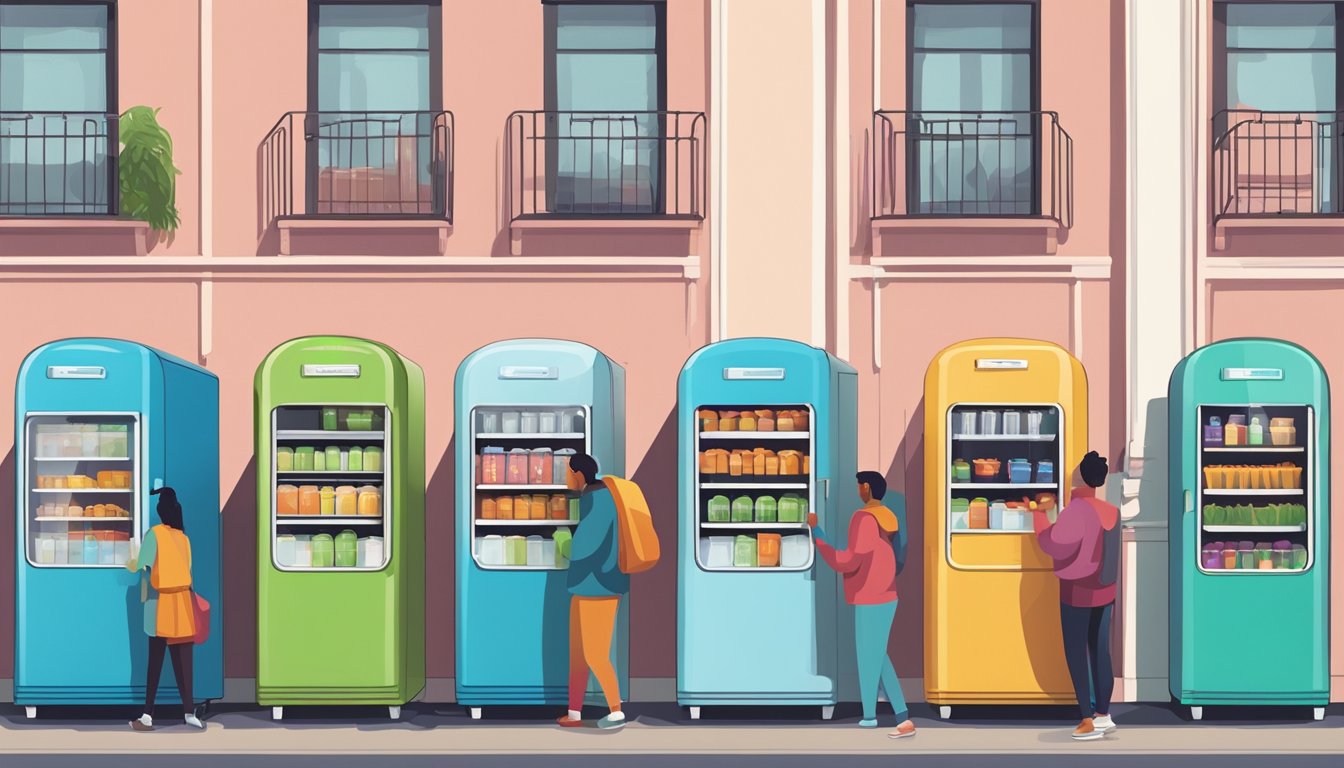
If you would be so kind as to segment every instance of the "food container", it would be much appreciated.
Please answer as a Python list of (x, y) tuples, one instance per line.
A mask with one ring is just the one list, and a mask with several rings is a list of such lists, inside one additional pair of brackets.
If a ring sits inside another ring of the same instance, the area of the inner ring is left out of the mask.
[(1228, 420), (1224, 428), (1224, 445), (1229, 446), (1238, 446), (1245, 445), (1247, 441), (1246, 415), (1242, 414), (1233, 414), (1228, 417)]
[(780, 562), (781, 535), (773, 533), (758, 533), (757, 538), (757, 567), (778, 567)]
[(363, 449), (358, 446), (353, 446), (348, 450), (347, 465), (346, 469), (349, 471), (363, 471)]
[(290, 516), (299, 514), (299, 488), (292, 485), (282, 484), (276, 486), (276, 514), (282, 516)]
[(341, 531), (334, 539), (334, 566), (342, 568), (355, 568), (357, 563), (358, 537), (354, 531), (347, 529)]
[(982, 497), (978, 497), (971, 501), (968, 508), (968, 526), (971, 529), (982, 530), (989, 528), (989, 509), (988, 500)]
[(996, 500), (989, 505), (989, 528), (992, 530), (1005, 530), (1005, 514), (1007, 510), (1006, 502), (1000, 500)]
[(1295, 570), (1302, 570), (1306, 568), (1308, 559), (1307, 551), (1304, 545), (1292, 545), (1291, 556), (1291, 567)]
[(543, 538), (539, 535), (530, 535), (525, 538), (526, 555), (526, 559), (525, 563), (530, 566), (534, 566), (538, 567), (542, 565)]
[(552, 479), (553, 483), (563, 485), (567, 484), (569, 463), (571, 458), (576, 454), (576, 450), (567, 448), (554, 451), (553, 456), (553, 462)]
[(1028, 530), (1031, 526), (1031, 512), (1023, 502), (1008, 502), (1003, 517), (1003, 530), (1015, 531)]
[(506, 477), (505, 483), (511, 485), (527, 485), (530, 453), (526, 448), (513, 448), (507, 455)]
[(299, 487), (298, 491), (299, 505), (299, 515), (319, 515), (321, 511), (319, 488), (314, 485), (304, 485)]
[(1239, 570), (1256, 570), (1256, 565), (1255, 550), (1252, 548), (1243, 548), (1239, 547), (1237, 551), (1236, 568)]
[(1022, 412), (1018, 411), (1005, 411), (1003, 414), (1003, 434), (1008, 435), (1019, 435), (1023, 434)]
[(553, 411), (541, 411), (538, 416), (539, 421), (538, 428), (539, 432), (545, 434), (553, 434), (557, 432), (557, 423), (558, 425), (557, 413)]
[(1270, 426), (1270, 436), (1271, 444), (1277, 446), (1291, 446), (1296, 445), (1296, 431), (1295, 427), (1289, 426)]
[(496, 518), (502, 520), (511, 520), (515, 519), (515, 502), (513, 497), (506, 497), (496, 498)]
[(572, 497), (568, 499), (569, 507), (569, 520), (577, 522), (580, 517), (580, 500), (576, 497)]
[[(385, 556), (384, 539), (380, 536), (370, 536), (358, 539), (356, 566), (360, 568), (381, 568), (385, 563)], [(502, 546), (500, 554), (502, 555)]]
[(757, 567), (758, 560), (757, 541), (754, 536), (740, 535), (735, 538), (734, 545), (733, 566), (739, 568), (752, 568)]
[(784, 568), (803, 568), (807, 563), (811, 553), (811, 545), (810, 538), (806, 533), (781, 537), (781, 548), (780, 565)]
[(506, 460), (503, 447), (486, 446), (482, 451), (480, 459), (480, 483), (484, 485), (500, 485), (506, 483)]
[(549, 502), (549, 518), (553, 520), (567, 520), (569, 514), (568, 503), (568, 498), (562, 494), (555, 494), (550, 497)]
[(1273, 550), (1267, 545), (1257, 545), (1254, 554), (1257, 569), (1266, 570), (1273, 568)]
[(954, 509), (951, 513), (951, 526), (952, 530), (964, 530), (969, 528), (968, 515), (968, 510), (962, 510), (959, 511)]
[(545, 520), (548, 516), (548, 507), (549, 497), (542, 494), (535, 494), (530, 497), (529, 512), (528, 519), (533, 520)]
[(500, 414), (495, 411), (482, 411), (479, 415), (478, 424), (479, 432), (484, 433), (498, 433), (500, 430)]
[(508, 434), (517, 434), (520, 430), (520, 413), (512, 411), (505, 411), (500, 414), (500, 432)]
[(334, 431), (338, 429), (338, 410), (334, 407), (323, 407), (321, 410), (321, 421), (323, 430)]
[(479, 520), (493, 520), (498, 519), (498, 505), (496, 499), (487, 497), (481, 500), (479, 511)]
[(312, 559), (311, 567), (318, 568), (329, 568), (334, 566), (334, 540), (330, 534), (323, 533), (314, 535), (311, 542)]
[(1042, 434), (1043, 414), (1041, 411), (1028, 411), (1026, 415), (1026, 427), (1028, 436), (1038, 436)]
[(335, 514), (338, 516), (354, 516), (357, 512), (357, 496), (356, 489), (352, 486), (340, 486), (335, 488)]
[(1031, 462), (1026, 459), (1010, 459), (1008, 465), (1009, 479), (1010, 483), (1031, 483), (1032, 479), (1032, 469)]
[(1055, 483), (1054, 470), (1054, 462), (1051, 460), (1042, 460), (1037, 463), (1036, 474), (1036, 483)]
[(710, 498), (707, 505), (707, 521), (711, 523), (726, 523), (730, 521), (731, 501), (725, 496), (721, 495), (717, 495)]
[(376, 487), (367, 485), (359, 487), (357, 498), (357, 514), (361, 516), (372, 517), (382, 516), (382, 498), (381, 491)]
[(778, 502), (773, 496), (763, 495), (756, 499), (754, 507), (754, 514), (755, 522), (762, 523), (773, 523), (778, 522)]
[(384, 456), (382, 448), (377, 446), (369, 446), (364, 448), (363, 453), (363, 467), (365, 472), (380, 472), (384, 470), (383, 460)]
[(100, 444), (99, 429), (97, 425), (91, 424), (80, 425), (80, 448), (79, 455), (82, 457), (94, 457), (98, 455), (100, 450)]
[(1217, 416), (1211, 416), (1209, 420), (1209, 424), (1204, 426), (1203, 433), (1203, 442), (1205, 447), (1219, 447), (1223, 445), (1224, 441), (1224, 429), (1221, 419)]
[(553, 472), (554, 468), (553, 455), (550, 448), (543, 447), (533, 449), (529, 455), (529, 462), (528, 483), (536, 485), (548, 485), (553, 484)]
[[(103, 458), (125, 458), (129, 457), (128, 448), (128, 430), (127, 425), (109, 424), (99, 425), (99, 456)], [(75, 433), (67, 433), (67, 438), (63, 445), (63, 455), (70, 456), (77, 456), (82, 449), (82, 437), (70, 437)], [(74, 440), (80, 440), (81, 445), (74, 445)]]
[(967, 436), (977, 434), (978, 414), (973, 411), (961, 411), (956, 414), (955, 427), (955, 435)]
[(303, 446), (294, 449), (293, 470), (300, 472), (311, 472), (314, 468), (314, 448), (310, 446)]
[(277, 472), (288, 472), (294, 470), (294, 451), (288, 447), (279, 447), (276, 451), (275, 460)]
[(980, 428), (979, 433), (983, 435), (995, 435), (1000, 434), (999, 424), (1000, 412), (992, 410), (980, 411)]
[(788, 493), (781, 496), (777, 503), (777, 520), (781, 523), (801, 523), (806, 521), (805, 503), (800, 495), (792, 493)]
[(1217, 547), (1212, 545), (1206, 545), (1201, 552), (1201, 562), (1203, 569), (1210, 570), (1222, 569), (1223, 565), (1223, 557), (1221, 547)]
[(974, 459), (972, 463), (974, 470), (974, 478), (975, 482), (994, 482), (1000, 473), (1001, 463), (998, 459)]
[(329, 516), (335, 514), (335, 491), (333, 487), (329, 486), (324, 486), (319, 490), (320, 514)]
[(753, 522), (754, 516), (754, 502), (750, 497), (744, 496), (740, 496), (732, 501), (730, 513), (730, 521), (735, 523), (740, 522), (748, 523)]
[(520, 413), (519, 432), (525, 434), (536, 434), (539, 430), (539, 413), (532, 410)]
[(971, 481), (971, 467), (970, 463), (962, 459), (955, 459), (952, 465), (952, 483), (967, 483)]
[(326, 455), (325, 451), (315, 450), (312, 456), (313, 467), (313, 471), (318, 472), (323, 472), (327, 471)]

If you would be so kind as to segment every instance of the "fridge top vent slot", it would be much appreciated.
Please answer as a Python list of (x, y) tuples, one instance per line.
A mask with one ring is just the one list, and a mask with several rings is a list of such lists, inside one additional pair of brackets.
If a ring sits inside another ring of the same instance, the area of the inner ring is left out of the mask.
[(744, 367), (730, 367), (723, 370), (723, 378), (730, 381), (739, 380), (785, 380), (786, 372), (785, 368)]
[(46, 376), (50, 379), (71, 379), (100, 380), (106, 378), (106, 369), (101, 366), (48, 366)]
[(976, 359), (975, 366), (977, 370), (1027, 370), (1028, 366), (1028, 361), (1024, 359), (1007, 359), (988, 358), (984, 359)]
[(317, 377), (346, 378), (359, 378), (361, 374), (361, 366), (357, 364), (304, 364), (302, 368), (302, 376), (306, 378)]
[(1221, 372), (1221, 378), (1225, 381), (1281, 381), (1285, 378), (1283, 369), (1273, 368), (1224, 368)]
[(559, 378), (559, 368), (554, 366), (528, 366), (506, 365), (499, 368), (499, 378), (506, 380), (555, 380)]

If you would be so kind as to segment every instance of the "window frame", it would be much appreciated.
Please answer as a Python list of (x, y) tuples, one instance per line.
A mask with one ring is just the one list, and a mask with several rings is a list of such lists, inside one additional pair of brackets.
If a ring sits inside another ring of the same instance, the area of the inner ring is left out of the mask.
[[(97, 217), (115, 217), (120, 215), (119, 162), (120, 141), (119, 136), (119, 33), (117, 0), (60, 0), (56, 2), (40, 2), (36, 0), (0, 0), (0, 6), (103, 6), (106, 10), (105, 42), (103, 49), (5, 49), (0, 46), (0, 53), (36, 53), (101, 52), (104, 58), (105, 90), (104, 116), (110, 116), (107, 120), (107, 212), (98, 214), (83, 212), (65, 212), (53, 213), (46, 211), (40, 214), (19, 216), (22, 218), (38, 218), (54, 216), (66, 218)], [(61, 207), (68, 205), (68, 201), (61, 201)], [(42, 112), (24, 110), (38, 114)]]
[[(1212, 83), (1214, 98), (1213, 113), (1218, 117), (1215, 121), (1215, 138), (1227, 129), (1226, 112), (1234, 108), (1227, 104), (1228, 64), (1229, 50), (1252, 52), (1300, 52), (1325, 49), (1291, 48), (1258, 48), (1240, 47), (1230, 50), (1227, 45), (1227, 7), (1231, 5), (1275, 5), (1267, 0), (1215, 0), (1213, 4), (1212, 45), (1213, 52)], [(1333, 6), (1335, 13), (1335, 41), (1332, 50), (1335, 56), (1335, 111), (1344, 110), (1344, 47), (1339, 36), (1344, 32), (1344, 3), (1339, 0), (1292, 0), (1297, 4), (1304, 4)]]
[[(915, 58), (918, 53), (933, 50), (948, 52), (1028, 54), (1029, 94), (1028, 113), (1031, 117), (1032, 147), (1031, 191), (1030, 212), (1025, 216), (1040, 216), (1042, 211), (1041, 169), (1042, 155), (1042, 119), (1040, 114), (1041, 68), (1041, 15), (1040, 0), (907, 0), (905, 34), (905, 90), (908, 109), (912, 115), (917, 114), (915, 72)], [(915, 7), (922, 6), (997, 5), (1028, 6), (1031, 17), (1029, 27), (1030, 49), (1006, 48), (989, 49), (983, 48), (944, 48), (915, 50)], [(918, 205), (920, 180), (917, 163), (909, 166), (906, 175), (907, 214), (917, 217), (942, 218), (988, 218), (1019, 217), (1024, 214), (984, 213), (914, 213), (909, 210)], [(915, 157), (919, 139), (917, 131), (907, 130), (906, 158)]]

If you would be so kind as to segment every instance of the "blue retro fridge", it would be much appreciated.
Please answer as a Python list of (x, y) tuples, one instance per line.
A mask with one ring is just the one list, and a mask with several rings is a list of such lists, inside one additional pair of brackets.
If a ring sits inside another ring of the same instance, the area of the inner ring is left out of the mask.
[(1170, 441), (1170, 684), (1172, 695), (1199, 720), (1207, 705), (1310, 706), (1319, 721), (1329, 701), (1330, 422), (1328, 381), (1321, 365), (1307, 350), (1288, 342), (1266, 339), (1235, 339), (1204, 346), (1179, 363), (1171, 377), (1169, 397)]
[[(455, 385), (456, 463), (458, 481), (456, 543), (456, 697), (479, 720), (484, 706), (565, 705), (568, 693), (569, 603), (562, 543), (578, 524), (578, 499), (566, 490), (565, 474), (570, 456), (582, 451), (596, 458), (601, 474), (625, 474), (625, 369), (594, 348), (575, 342), (541, 339), (500, 341), (473, 352), (458, 368)], [(612, 651), (624, 698), (628, 697), (628, 599), (622, 601)], [(590, 679), (590, 701), (596, 703), (595, 682)]]
[(853, 699), (852, 622), (835, 573), (816, 556), (806, 514), (814, 511), (831, 536), (844, 537), (852, 511), (859, 507), (856, 483), (856, 370), (824, 351), (787, 339), (745, 338), (712, 344), (691, 355), (682, 370), (678, 386), (679, 476), (678, 571), (678, 702), (697, 720), (704, 705), (815, 705), (828, 720), (838, 699)]
[[(215, 623), (222, 617), (218, 459), (218, 380), (210, 372), (160, 351), (132, 342), (108, 339), (69, 339), (46, 344), (27, 355), (17, 377), (15, 410), (16, 502), (15, 703), (26, 707), (29, 718), (43, 705), (127, 705), (144, 701), (147, 654), (139, 576), (123, 568), (146, 531), (158, 522), (148, 490), (165, 484), (175, 488), (183, 507), (185, 527), (192, 543), (194, 588), (211, 603)], [(194, 649), (193, 695), (201, 702), (223, 697), (223, 632), (213, 631), (207, 643)], [(171, 670), (164, 670), (157, 699), (166, 704), (180, 701)]]

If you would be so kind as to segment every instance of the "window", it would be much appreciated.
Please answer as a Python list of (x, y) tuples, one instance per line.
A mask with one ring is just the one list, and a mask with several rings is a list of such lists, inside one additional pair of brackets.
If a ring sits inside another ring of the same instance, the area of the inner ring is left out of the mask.
[(104, 215), (116, 212), (115, 131), (115, 74), (113, 7), (108, 3), (51, 4), (0, 2), (0, 215), (38, 216), (49, 215)]
[(1226, 33), (1225, 86), (1225, 108), (1232, 110), (1331, 112), (1337, 107), (1336, 7), (1328, 3), (1273, 3), (1241, 4), (1220, 4)]
[(597, 214), (648, 214), (662, 212), (664, 205), (661, 182), (663, 155), (661, 143), (665, 88), (664, 4), (658, 3), (594, 4), (556, 2), (545, 4), (546, 56), (547, 161), (547, 200), (550, 213)]
[(440, 10), (437, 2), (399, 3), (361, 3), (327, 0), (313, 3), (311, 14), (309, 112), (304, 132), (307, 137), (307, 209), (310, 214), (395, 215), (433, 214), (443, 210), (442, 192), (434, 180), (441, 171), (433, 144), (433, 125), (441, 103)]
[(1037, 109), (1036, 8), (1032, 3), (952, 3), (918, 2), (910, 4), (909, 87), (911, 110), (908, 132), (910, 167), (907, 184), (911, 213), (966, 215), (1022, 215), (1040, 212), (1036, 172), (1040, 135)]

